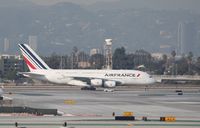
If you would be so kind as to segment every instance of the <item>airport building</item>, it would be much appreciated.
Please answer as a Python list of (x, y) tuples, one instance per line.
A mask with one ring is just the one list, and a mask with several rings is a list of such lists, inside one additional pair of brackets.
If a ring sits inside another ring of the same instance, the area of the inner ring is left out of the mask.
[(29, 36), (29, 44), (31, 48), (35, 51), (37, 51), (37, 36)]
[(90, 50), (90, 56), (97, 54), (101, 54), (101, 50), (99, 49), (94, 48)]
[(178, 52), (177, 50), (178, 55), (182, 55), (187, 54), (190, 52), (192, 52), (196, 54), (197, 51), (195, 51), (193, 50), (197, 48), (195, 47), (199, 47), (197, 41), (198, 38), (196, 37), (198, 36), (196, 28), (196, 24), (192, 22), (182, 22), (184, 23), (179, 23), (178, 32)]
[(148, 52), (142, 49), (141, 50), (137, 50), (135, 53), (134, 62), (135, 65), (142, 65), (142, 64), (146, 65), (150, 65), (151, 59), (151, 54)]
[(7, 77), (9, 77), (9, 75), (14, 74), (15, 76), (16, 72), (20, 71), (24, 71), (25, 67), (25, 65), (23, 59), (20, 55), (12, 55), (2, 54), (4, 55), (0, 55), (0, 76), (4, 78)]

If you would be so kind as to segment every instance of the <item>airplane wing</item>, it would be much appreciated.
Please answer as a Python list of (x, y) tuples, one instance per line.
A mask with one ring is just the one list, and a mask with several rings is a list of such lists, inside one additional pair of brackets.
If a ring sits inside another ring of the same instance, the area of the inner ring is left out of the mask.
[[(100, 86), (104, 87), (105, 86), (110, 87), (111, 85), (111, 87), (123, 84), (123, 82), (121, 81), (111, 80), (93, 77), (85, 77), (69, 76), (62, 75), (59, 77), (59, 81), (63, 80), (67, 80), (66, 81), (65, 83), (70, 85), (74, 85), (83, 87)], [(23, 75), (25, 77), (36, 79), (43, 80), (47, 80), (46, 76), (45, 75), (34, 72), (20, 72), (17, 74)], [(107, 84), (102, 84), (105, 83)], [(54, 83), (53, 81), (52, 83)], [(63, 82), (62, 83), (63, 85)]]
[[(64, 75), (62, 79), (69, 79), (67, 83), (66, 81), (66, 84), (79, 86), (83, 87), (87, 87), (91, 85), (86, 84), (88, 83), (79, 79), (76, 79), (72, 77), (64, 77)], [(25, 77), (36, 79), (42, 80), (46, 80), (47, 78), (46, 79), (45, 75), (36, 73), (34, 72), (20, 72), (16, 73), (19, 75), (23, 75)]]

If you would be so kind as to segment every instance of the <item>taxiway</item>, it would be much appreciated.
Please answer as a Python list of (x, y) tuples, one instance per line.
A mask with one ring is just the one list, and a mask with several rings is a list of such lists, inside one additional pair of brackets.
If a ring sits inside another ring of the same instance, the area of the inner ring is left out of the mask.
[[(10, 126), (16, 122), (28, 128), (44, 127), (53, 128), (59, 127), (65, 122), (67, 122), (69, 126), (79, 128), (91, 128), (98, 127), (104, 128), (108, 127), (123, 128), (135, 126), (144, 128), (145, 127), (177, 127), (175, 128), (184, 127), (200, 127), (200, 97), (200, 91), (198, 86), (194, 88), (186, 87), (183, 90), (183, 95), (179, 95), (175, 92), (177, 88), (170, 86), (168, 88), (164, 87), (152, 88), (140, 88), (128, 87), (118, 88), (113, 92), (105, 92), (100, 89), (96, 91), (81, 91), (80, 88), (72, 87), (65, 87), (53, 88), (49, 87), (41, 88), (30, 87), (18, 88), (7, 88), (6, 91), (8, 92), (12, 92), (12, 96), (7, 94), (7, 96), (13, 98), (13, 106), (27, 106), (37, 108), (45, 108), (56, 109), (64, 115), (62, 116), (40, 116), (42, 117), (34, 116), (25, 117), (23, 116), (14, 116), (0, 117), (0, 128), (3, 128), (9, 125)], [(113, 115), (112, 117), (113, 112), (117, 115), (122, 115), (122, 113), (128, 111), (133, 112), (135, 116), (137, 121), (115, 121)], [(168, 123), (158, 121), (163, 116), (175, 116), (177, 121)], [(146, 122), (142, 121), (142, 117), (146, 116), (150, 121)], [(67, 101), (74, 101), (71, 103), (65, 101)], [(181, 89), (180, 87), (177, 89)]]

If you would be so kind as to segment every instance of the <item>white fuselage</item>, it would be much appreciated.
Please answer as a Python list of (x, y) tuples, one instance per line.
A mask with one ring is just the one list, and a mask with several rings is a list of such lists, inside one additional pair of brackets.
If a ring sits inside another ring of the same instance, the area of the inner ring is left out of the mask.
[[(36, 70), (35, 72), (33, 71), (32, 73), (43, 75), (45, 77), (38, 77), (38, 75), (35, 79), (45, 80), (53, 83), (62, 84), (73, 84), (74, 80), (75, 82), (79, 82), (75, 80), (80, 79), (100, 79), (106, 81), (113, 81), (118, 82), (121, 84), (129, 85), (136, 84), (151, 84), (155, 82), (155, 81), (150, 75), (145, 72), (134, 70), (84, 70), (74, 70), (76, 69), (70, 70), (58, 70), (52, 69), (50, 70)], [(76, 83), (80, 85), (84, 83)], [(81, 85), (84, 86), (86, 85)]]

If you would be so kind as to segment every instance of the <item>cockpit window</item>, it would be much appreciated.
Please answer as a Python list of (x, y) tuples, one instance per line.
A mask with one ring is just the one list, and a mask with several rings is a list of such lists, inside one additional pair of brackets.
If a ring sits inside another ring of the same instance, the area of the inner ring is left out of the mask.
[(149, 77), (150, 78), (152, 78), (151, 74)]

